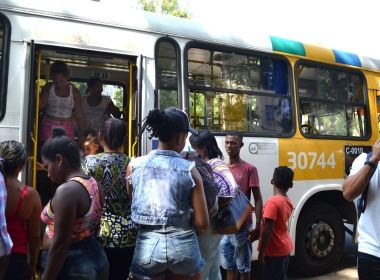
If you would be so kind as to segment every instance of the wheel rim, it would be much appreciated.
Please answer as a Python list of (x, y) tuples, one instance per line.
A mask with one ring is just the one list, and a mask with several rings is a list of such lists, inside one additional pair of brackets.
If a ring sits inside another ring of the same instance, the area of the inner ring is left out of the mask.
[(335, 237), (334, 232), (331, 226), (325, 222), (319, 221), (311, 226), (310, 230), (308, 232), (306, 242), (306, 247), (310, 253), (310, 255), (314, 257), (321, 258), (325, 257), (331, 253), (333, 249)]

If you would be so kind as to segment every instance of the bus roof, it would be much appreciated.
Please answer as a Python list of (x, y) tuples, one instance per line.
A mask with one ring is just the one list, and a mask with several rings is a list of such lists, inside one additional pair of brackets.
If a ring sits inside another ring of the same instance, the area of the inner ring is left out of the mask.
[(254, 30), (248, 34), (246, 31), (233, 29), (229, 30), (220, 28), (216, 23), (205, 25), (193, 20), (179, 18), (167, 15), (157, 14), (135, 10), (124, 10), (123, 7), (112, 5), (113, 2), (101, 1), (68, 0), (64, 1), (37, 0), (33, 1), (27, 0), (2, 0), (0, 6), (0, 11), (5, 10), (20, 13), (34, 14), (38, 16), (57, 18), (123, 28), (138, 30), (144, 32), (151, 32), (164, 35), (180, 37), (192, 40), (196, 40), (211, 43), (227, 45), (249, 49), (270, 52), (279, 52), (302, 57), (306, 57), (330, 63), (338, 63), (373, 70), (380, 71), (380, 60), (356, 54), (314, 45), (305, 44), (300, 42), (286, 39), (265, 34), (260, 30)]

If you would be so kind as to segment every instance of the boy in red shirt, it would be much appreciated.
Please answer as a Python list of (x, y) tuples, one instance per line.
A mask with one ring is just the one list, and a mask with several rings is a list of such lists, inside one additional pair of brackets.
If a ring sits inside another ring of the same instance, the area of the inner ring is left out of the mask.
[(275, 168), (272, 181), (271, 182), (273, 186), (273, 194), (264, 205), (260, 239), (258, 248), (259, 252), (259, 261), (264, 267), (264, 280), (287, 280), (287, 272), (290, 254), (292, 250), (292, 241), (288, 232), (287, 224), (293, 209), (293, 205), (287, 195), (287, 191), (293, 186), (293, 180), (294, 174), (292, 170), (284, 165), (279, 167)]

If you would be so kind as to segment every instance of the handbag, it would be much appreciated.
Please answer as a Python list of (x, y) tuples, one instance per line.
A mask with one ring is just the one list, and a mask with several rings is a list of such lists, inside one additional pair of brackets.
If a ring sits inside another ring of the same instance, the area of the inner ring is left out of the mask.
[(252, 213), (254, 209), (246, 195), (245, 195), (239, 187), (236, 191), (236, 195), (225, 205), (219, 208), (218, 212), (216, 216), (212, 221), (213, 232), (221, 234), (234, 234), (238, 232), (247, 219)]

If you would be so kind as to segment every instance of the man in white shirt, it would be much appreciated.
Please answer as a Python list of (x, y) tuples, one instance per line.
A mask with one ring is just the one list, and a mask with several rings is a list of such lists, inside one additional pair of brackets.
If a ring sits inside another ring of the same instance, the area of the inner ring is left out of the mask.
[(380, 187), (379, 183), (380, 169), (378, 163), (380, 160), (380, 138), (372, 147), (372, 154), (367, 160), (367, 154), (362, 154), (357, 157), (353, 163), (350, 173), (347, 179), (343, 184), (343, 195), (346, 200), (352, 201), (363, 193), (369, 181), (368, 193), (366, 199), (366, 206), (365, 211), (361, 214), (358, 225), (359, 240), (358, 251), (358, 272), (359, 280), (380, 279), (380, 222), (379, 218), (380, 208)]

